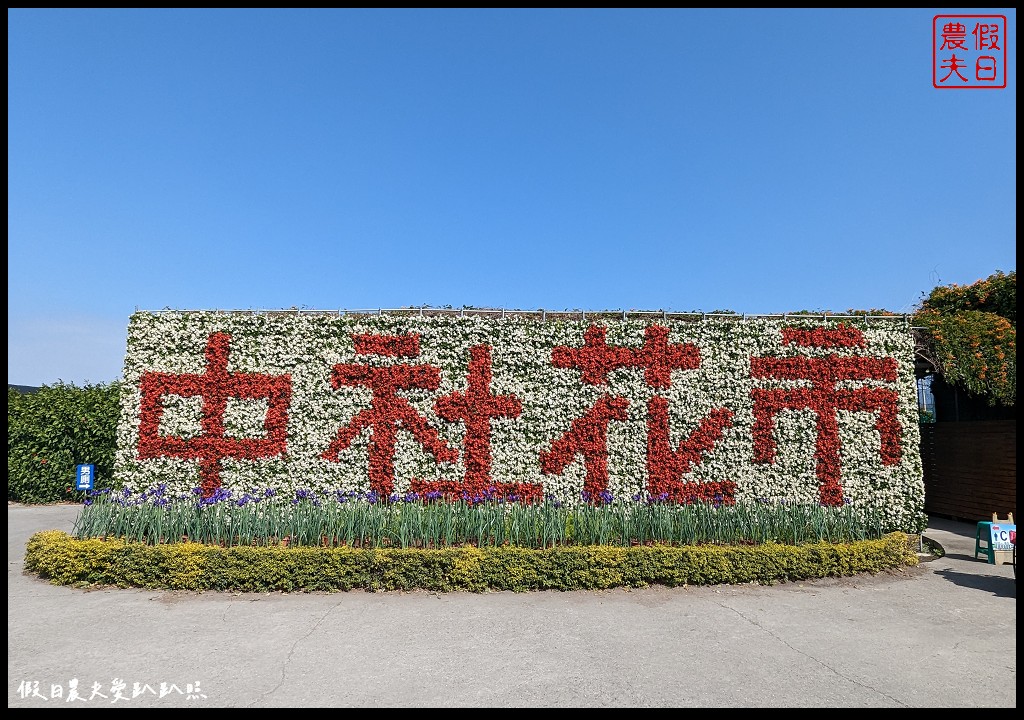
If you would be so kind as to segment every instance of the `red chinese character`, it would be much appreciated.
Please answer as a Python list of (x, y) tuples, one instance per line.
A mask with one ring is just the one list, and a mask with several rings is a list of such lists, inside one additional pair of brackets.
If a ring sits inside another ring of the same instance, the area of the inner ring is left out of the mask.
[[(796, 357), (787, 358), (751, 357), (751, 377), (811, 381), (811, 387), (780, 389), (755, 388), (751, 391), (754, 402), (754, 462), (774, 463), (776, 449), (773, 434), (774, 417), (782, 410), (811, 410), (817, 414), (817, 434), (815, 456), (820, 502), (825, 505), (843, 505), (840, 460), (840, 439), (836, 414), (839, 410), (877, 413), (876, 428), (880, 437), (880, 455), (884, 465), (898, 464), (901, 457), (901, 430), (897, 417), (898, 394), (893, 390), (872, 387), (855, 389), (837, 388), (839, 381), (871, 379), (893, 382), (898, 378), (895, 359), (832, 355), (820, 358)], [(853, 336), (862, 347), (863, 339), (860, 331), (845, 326), (839, 329), (811, 331), (810, 335), (795, 336), (784, 331), (783, 337), (805, 346), (832, 347), (846, 343)]]
[(976, 79), (980, 81), (992, 81), (996, 79), (998, 74), (997, 65), (997, 59), (993, 56), (979, 56), (976, 62)]
[[(210, 498), (220, 486), (221, 461), (226, 458), (253, 459), (276, 456), (286, 453), (288, 410), (291, 398), (291, 379), (289, 375), (274, 376), (231, 372), (227, 371), (230, 335), (225, 333), (214, 333), (209, 336), (205, 353), (207, 366), (204, 374), (178, 374), (147, 372), (141, 378), (141, 410), (138, 447), (139, 458), (173, 457), (199, 461), (202, 497)], [(193, 438), (163, 437), (158, 432), (164, 410), (163, 397), (167, 395), (202, 398), (203, 404), (200, 436)], [(264, 423), (267, 438), (231, 438), (225, 436), (224, 415), (228, 398), (249, 399), (268, 399), (269, 405)]]
[(585, 498), (598, 499), (608, 488), (608, 467), (607, 431), (610, 420), (627, 420), (628, 399), (604, 395), (598, 399), (585, 415), (573, 421), (569, 430), (551, 445), (550, 449), (541, 453), (540, 458), (542, 473), (547, 474), (560, 474), (580, 454), (584, 459), (586, 474), (583, 491)]
[(584, 347), (576, 348), (561, 346), (555, 347), (552, 352), (553, 366), (561, 368), (579, 368), (582, 372), (582, 379), (586, 384), (599, 385), (605, 383), (609, 372), (622, 368), (644, 368), (646, 383), (651, 387), (666, 388), (671, 385), (671, 371), (677, 369), (692, 369), (698, 367), (700, 362), (699, 350), (692, 344), (677, 345), (667, 343), (668, 328), (652, 325), (645, 330), (645, 342), (642, 348), (608, 346), (606, 342), (606, 327), (590, 326), (584, 335)]
[[(427, 365), (397, 365), (386, 367), (352, 364), (338, 364), (333, 367), (331, 382), (334, 389), (344, 386), (363, 386), (372, 389), (371, 406), (357, 413), (348, 424), (340, 428), (335, 439), (321, 456), (327, 461), (338, 462), (339, 456), (364, 429), (370, 428), (372, 433), (369, 449), (370, 490), (383, 497), (390, 496), (394, 486), (394, 458), (397, 432), (400, 427), (411, 433), (416, 440), (440, 462), (455, 462), (459, 455), (412, 406), (405, 398), (398, 396), (397, 391), (415, 388), (436, 390), (440, 383), (440, 369)], [(357, 354), (376, 354), (394, 357), (413, 357), (419, 354), (419, 336), (377, 336), (355, 335), (354, 340)]]
[(463, 450), (463, 460), (465, 468), (465, 490), (471, 498), (482, 495), (491, 483), (491, 452), (490, 439), (492, 418), (501, 417), (516, 418), (523, 411), (520, 401), (512, 395), (495, 395), (490, 392), (492, 377), (490, 346), (485, 345), (471, 347), (466, 392), (455, 392), (437, 399), (435, 403), (435, 410), (439, 417), (451, 421), (465, 423), (466, 429)]
[(971, 34), (975, 36), (975, 50), (1000, 50), (999, 44), (999, 34), (1000, 26), (997, 24), (977, 23)]
[(730, 481), (719, 483), (699, 483), (682, 481), (682, 476), (690, 472), (692, 466), (701, 463), (703, 454), (710, 451), (722, 436), (724, 429), (731, 426), (732, 411), (723, 408), (712, 410), (709, 416), (701, 420), (699, 427), (685, 440), (681, 441), (675, 451), (671, 448), (669, 440), (668, 403), (664, 397), (655, 396), (648, 401), (648, 439), (647, 444), (648, 492), (651, 497), (677, 503), (691, 503), (697, 500), (730, 504), (734, 503), (736, 484)]
[[(731, 421), (732, 412), (722, 409), (716, 410), (674, 451), (669, 444), (667, 401), (657, 395), (648, 404), (648, 489), (652, 497), (679, 502), (691, 502), (696, 499), (732, 501), (735, 484), (708, 484), (684, 483), (680, 478), (712, 448)], [(607, 346), (605, 327), (591, 326), (585, 331), (583, 348), (556, 346), (552, 352), (552, 363), (558, 368), (580, 368), (583, 382), (595, 385), (605, 384), (609, 372), (622, 368), (643, 368), (646, 385), (656, 388), (668, 388), (671, 384), (671, 371), (678, 369), (696, 369), (700, 362), (699, 349), (693, 344), (668, 344), (669, 328), (653, 325), (646, 328), (644, 345), (640, 348)], [(625, 420), (628, 400), (607, 395), (600, 398), (584, 416), (574, 421), (569, 430), (540, 455), (542, 473), (559, 474), (578, 454), (583, 456), (586, 469), (584, 497), (594, 500), (603, 496), (608, 486), (607, 451), (607, 431), (610, 420)]]
[(939, 50), (967, 49), (964, 45), (966, 37), (966, 27), (962, 24), (958, 22), (954, 23), (950, 22), (943, 26), (942, 34), (943, 42)]
[(940, 69), (949, 69), (950, 72), (939, 81), (944, 83), (954, 72), (962, 80), (966, 83), (967, 79), (958, 70), (966, 65), (962, 64), (962, 59), (958, 58), (954, 54), (947, 60), (943, 61)]

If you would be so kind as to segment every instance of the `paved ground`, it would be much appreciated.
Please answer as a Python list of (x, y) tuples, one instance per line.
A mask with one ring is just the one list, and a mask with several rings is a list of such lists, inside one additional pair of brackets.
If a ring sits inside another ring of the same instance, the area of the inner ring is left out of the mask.
[[(438, 707), (623, 707), (1016, 708), (1016, 581), (1012, 567), (973, 559), (975, 526), (934, 517), (924, 535), (943, 546), (947, 554), (902, 572), (762, 587), (754, 585), (540, 593), (434, 593), (232, 594), (107, 589), (86, 591), (50, 585), (22, 571), (25, 541), (37, 529), (71, 530), (77, 506), (8, 506), (8, 707)], [(80, 699), (68, 700), (72, 682)]]

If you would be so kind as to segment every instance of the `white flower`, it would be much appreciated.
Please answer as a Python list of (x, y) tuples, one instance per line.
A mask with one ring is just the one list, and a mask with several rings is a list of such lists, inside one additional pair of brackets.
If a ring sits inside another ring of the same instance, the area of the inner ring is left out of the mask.
[[(753, 448), (754, 405), (751, 392), (756, 388), (810, 387), (810, 381), (751, 377), (751, 357), (825, 357), (834, 354), (896, 361), (897, 382), (852, 379), (837, 382), (837, 389), (886, 388), (897, 392), (901, 455), (898, 465), (882, 465), (876, 413), (837, 410), (843, 494), (857, 507), (885, 503), (900, 523), (909, 527), (923, 510), (923, 494), (912, 336), (901, 320), (860, 323), (866, 346), (831, 348), (783, 344), (782, 327), (833, 328), (838, 322), (796, 317), (687, 320), (597, 318), (541, 322), (539, 317), (372, 316), (187, 312), (133, 314), (129, 327), (115, 473), (122, 484), (137, 490), (167, 482), (171, 493), (187, 493), (201, 482), (198, 462), (172, 456), (140, 460), (137, 453), (143, 400), (140, 385), (147, 372), (202, 376), (207, 370), (204, 352), (212, 332), (230, 334), (228, 373), (290, 377), (286, 451), (270, 457), (220, 460), (220, 483), (240, 495), (270, 486), (285, 494), (301, 487), (323, 494), (339, 489), (365, 493), (370, 489), (369, 458), (374, 429), (365, 427), (332, 463), (322, 457), (341, 429), (375, 404), (374, 390), (361, 384), (332, 386), (332, 370), (337, 365), (395, 366), (424, 365), (438, 369), (438, 389), (410, 388), (396, 392), (446, 444), (460, 453), (457, 463), (438, 462), (403, 424), (398, 426), (393, 460), (395, 492), (404, 492), (414, 479), (463, 482), (465, 425), (440, 418), (433, 407), (439, 397), (466, 391), (470, 348), (481, 343), (491, 346), (491, 394), (515, 396), (523, 407), (518, 417), (491, 420), (491, 476), (494, 483), (533, 483), (564, 503), (578, 502), (586, 474), (582, 456), (557, 475), (543, 474), (539, 457), (605, 394), (628, 400), (627, 420), (611, 420), (607, 435), (608, 490), (619, 499), (645, 494), (647, 487), (648, 402), (656, 395), (668, 401), (670, 447), (675, 451), (715, 408), (731, 411), (731, 424), (680, 480), (689, 483), (735, 482), (737, 500), (770, 498), (817, 502), (815, 457), (818, 417), (809, 409), (778, 412), (771, 430), (776, 450), (774, 463), (755, 463)], [(607, 344), (639, 351), (651, 323), (669, 328), (668, 343), (696, 346), (701, 360), (696, 368), (673, 370), (669, 388), (650, 387), (641, 366), (612, 368), (602, 386), (584, 383), (579, 369), (554, 367), (551, 351), (557, 346), (580, 348), (591, 324), (607, 328)], [(223, 409), (224, 436), (236, 441), (266, 439), (267, 398), (229, 397)], [(203, 398), (168, 395), (163, 398), (159, 437), (197, 438), (202, 434)], [(419, 335), (419, 356), (356, 355), (353, 335)]]

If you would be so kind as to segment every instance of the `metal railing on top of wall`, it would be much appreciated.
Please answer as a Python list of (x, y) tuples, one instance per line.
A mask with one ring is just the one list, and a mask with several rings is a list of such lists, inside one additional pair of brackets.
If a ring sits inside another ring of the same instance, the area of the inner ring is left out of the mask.
[(159, 310), (143, 310), (136, 307), (136, 311), (152, 314), (218, 313), (227, 314), (270, 314), (360, 316), (393, 314), (422, 317), (444, 315), (454, 315), (459, 316), (538, 317), (543, 321), (550, 319), (613, 317), (624, 319), (660, 318), (666, 320), (670, 318), (704, 320), (717, 318), (739, 320), (762, 319), (809, 319), (834, 320), (851, 319), (868, 322), (877, 321), (902, 321), (906, 326), (911, 316), (905, 314), (887, 315), (873, 315), (830, 313), (785, 313), (763, 314), (680, 312), (660, 310), (654, 311), (630, 310), (573, 310), (549, 311), (544, 309), (528, 310), (497, 308), (448, 308), (426, 307), (325, 310), (304, 308), (208, 310), (198, 309), (183, 310), (166, 308)]

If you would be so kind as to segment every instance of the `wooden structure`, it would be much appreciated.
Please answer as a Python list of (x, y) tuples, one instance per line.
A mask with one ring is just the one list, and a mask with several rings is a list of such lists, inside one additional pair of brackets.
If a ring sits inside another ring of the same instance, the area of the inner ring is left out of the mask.
[(921, 449), (925, 486), (925, 509), (927, 513), (973, 523), (990, 518), (994, 512), (1003, 517), (1016, 512), (1016, 419), (967, 422), (942, 422), (921, 424)]

